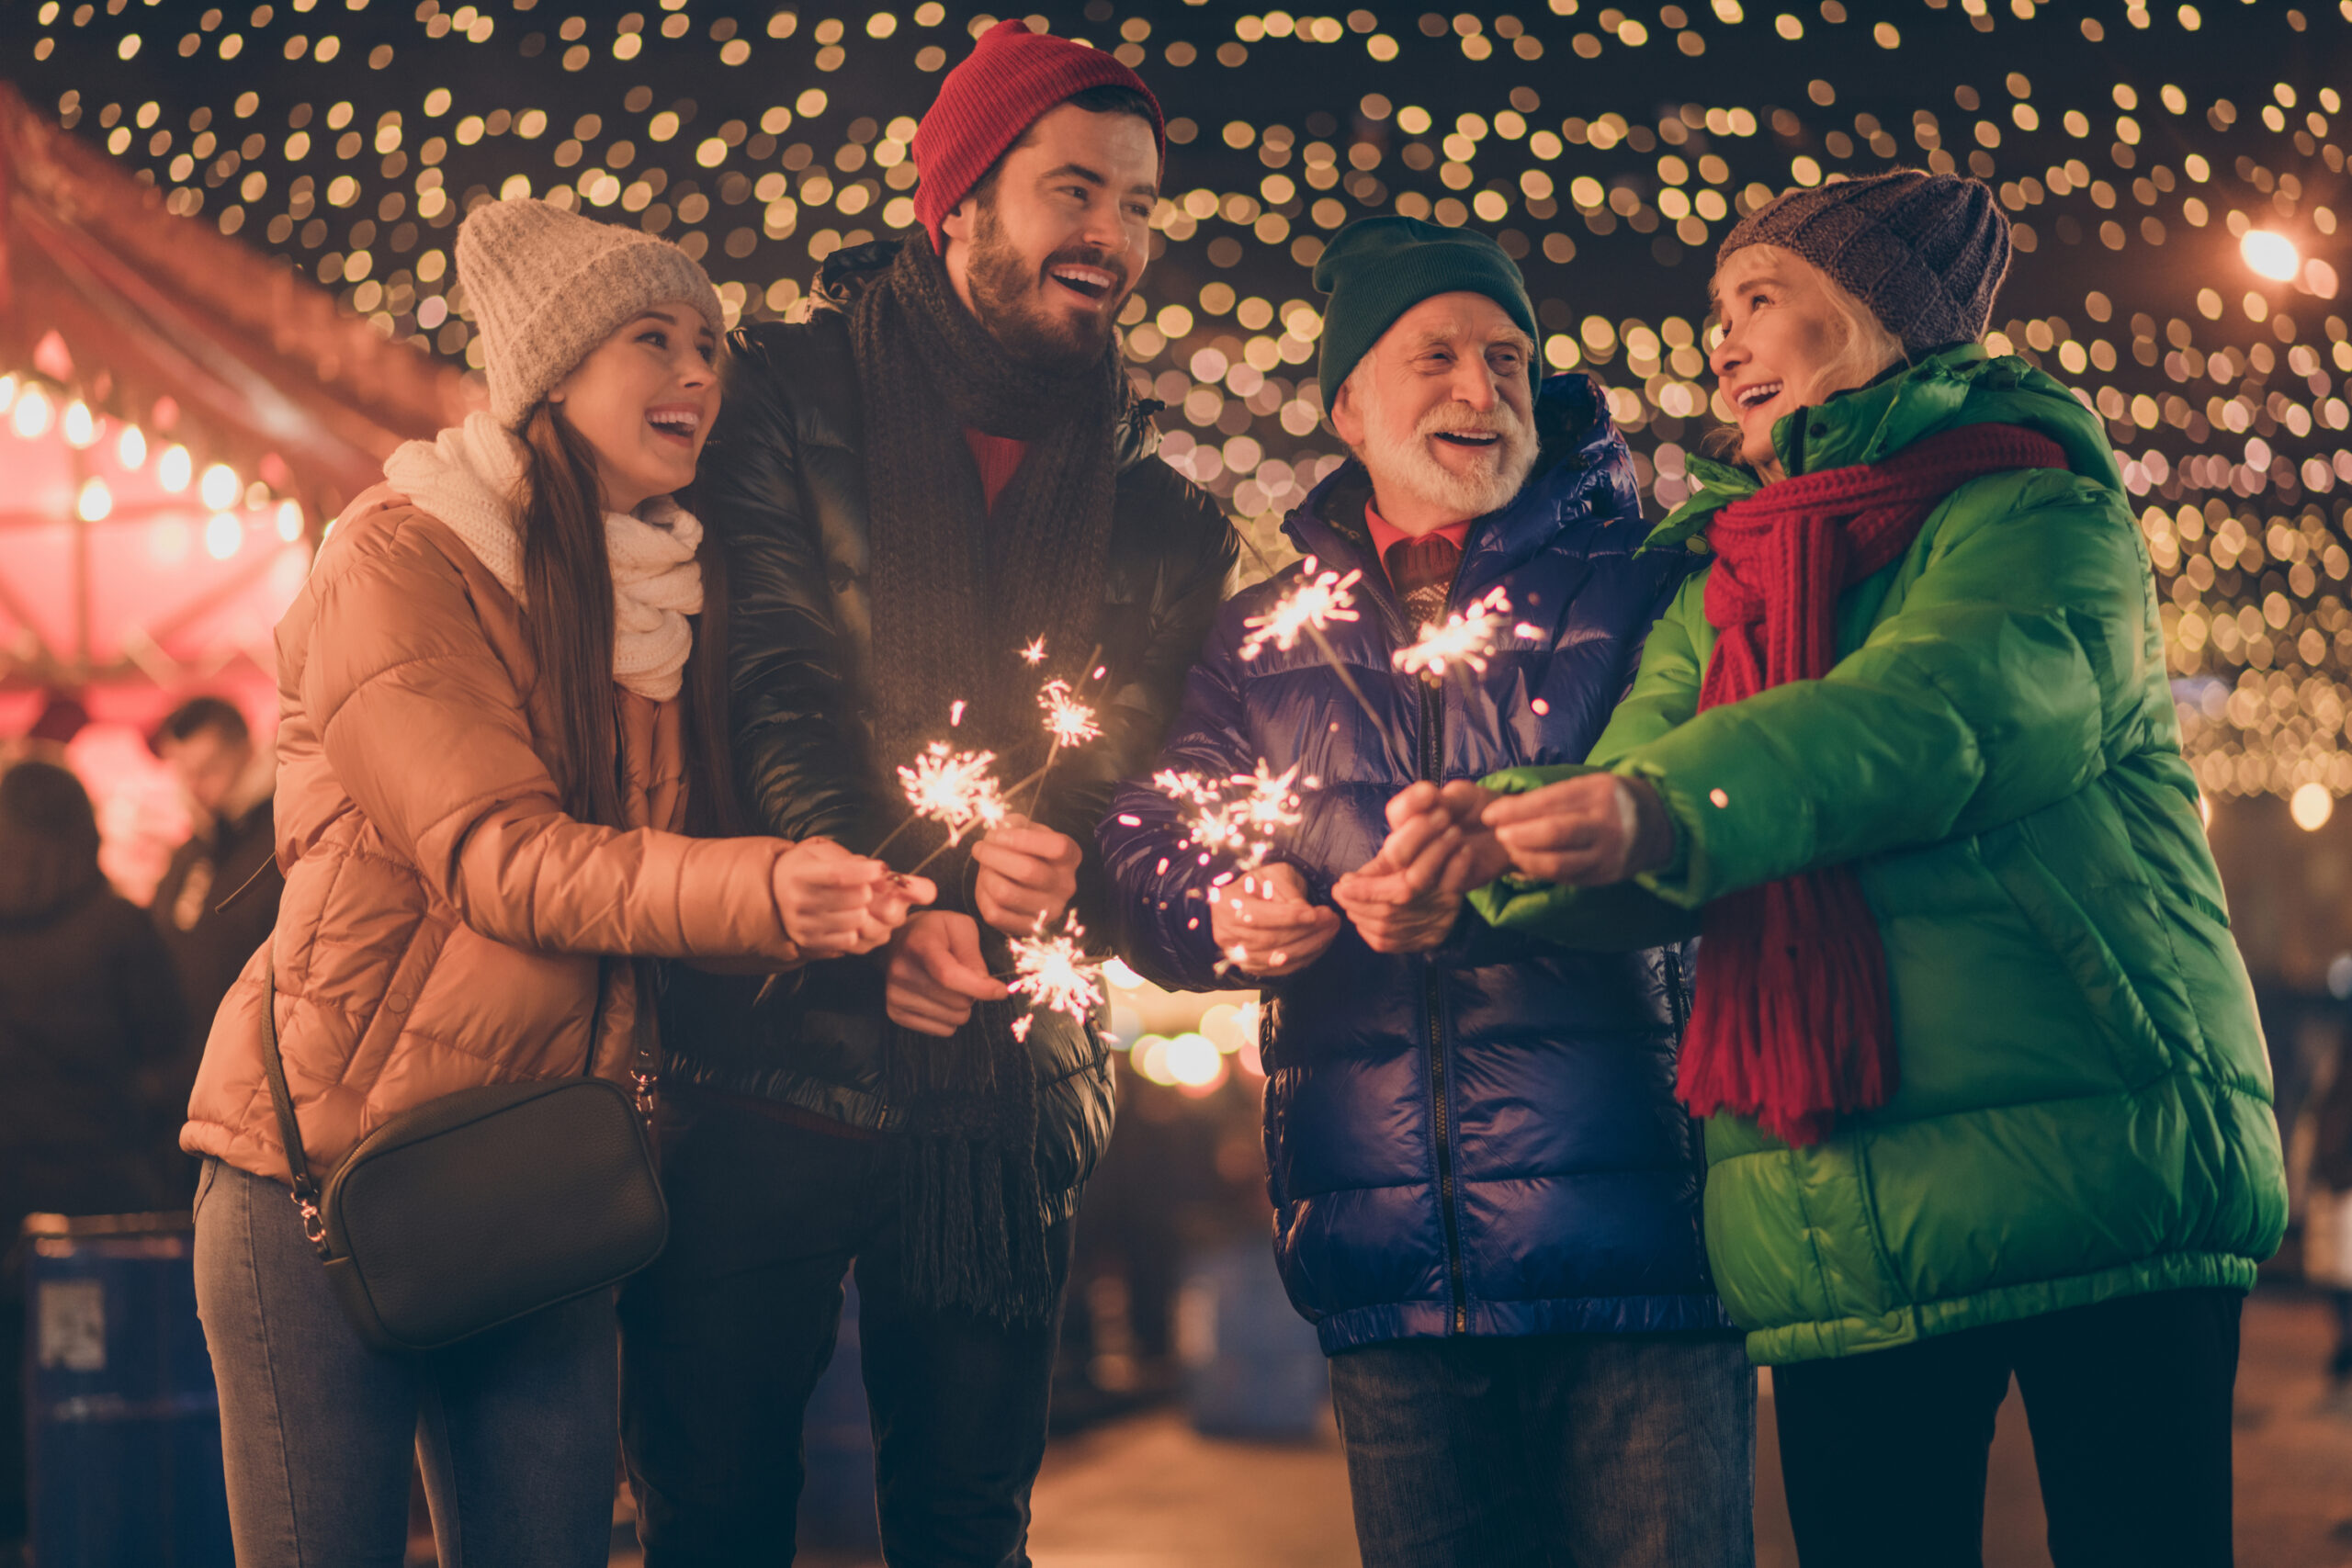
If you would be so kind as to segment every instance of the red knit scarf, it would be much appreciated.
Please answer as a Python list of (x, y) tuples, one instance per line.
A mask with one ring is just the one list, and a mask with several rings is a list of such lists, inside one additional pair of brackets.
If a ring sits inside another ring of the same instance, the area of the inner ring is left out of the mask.
[[(1794, 1145), (1819, 1143), (1839, 1115), (1881, 1106), (1894, 1094), (1898, 1077), (1884, 955), (1878, 927), (1853, 867), (1840, 863), (1721, 897), (1706, 908), (1692, 1019), (1679, 1066), (1678, 1096), (1698, 1115), (1731, 1110)], [(1908, 549), (1928, 515), (1958, 484), (1984, 474), (2030, 468), (2066, 468), (2064, 453), (2052, 439), (2014, 425), (1974, 424), (1923, 439), (1885, 459), (1777, 480), (1716, 512), (1706, 535), (1716, 558), (1705, 591), (1705, 616), (1719, 634), (1701, 690), (1699, 710), (1739, 701), (1787, 682), (1824, 678), (1836, 663), (1837, 611), (1842, 590), (1892, 564)]]

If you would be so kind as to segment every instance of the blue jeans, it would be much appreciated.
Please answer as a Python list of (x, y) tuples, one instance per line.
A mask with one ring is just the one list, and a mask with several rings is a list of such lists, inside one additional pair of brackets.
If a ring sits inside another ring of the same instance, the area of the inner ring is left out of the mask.
[(400, 1568), (404, 1560), (412, 1450), (422, 1464), (443, 1568), (600, 1568), (609, 1558), (616, 1432), (616, 1326), (611, 1292), (582, 1298), (439, 1352), (396, 1356), (368, 1349), (340, 1310), (285, 1186), (208, 1158), (197, 1188), (195, 1259), (198, 1302), (219, 1387), (229, 1506), (239, 1568)]
[(1737, 1337), (1685, 1333), (1394, 1340), (1343, 1352), (1330, 1359), (1331, 1380), (1364, 1568), (1751, 1568), (1755, 1379)]

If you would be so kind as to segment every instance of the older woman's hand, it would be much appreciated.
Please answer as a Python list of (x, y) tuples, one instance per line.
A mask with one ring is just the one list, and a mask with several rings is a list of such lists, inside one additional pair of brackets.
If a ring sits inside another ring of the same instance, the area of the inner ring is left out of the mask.
[(1661, 800), (1649, 783), (1604, 773), (1573, 777), (1527, 793), (1497, 798), (1484, 808), (1483, 818), (1518, 872), (1530, 878), (1581, 886), (1603, 886), (1664, 866), (1672, 855), (1673, 829)]

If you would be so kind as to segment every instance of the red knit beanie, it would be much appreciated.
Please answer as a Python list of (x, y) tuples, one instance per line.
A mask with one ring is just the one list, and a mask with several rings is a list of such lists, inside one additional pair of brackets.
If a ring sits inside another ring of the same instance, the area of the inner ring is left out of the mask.
[(1155, 140), (1164, 168), (1165, 141), (1163, 116), (1156, 97), (1136, 73), (1105, 51), (1049, 34), (1032, 34), (1020, 19), (1002, 21), (980, 36), (972, 53), (945, 76), (938, 97), (917, 129), (910, 150), (921, 180), (914, 199), (916, 216), (930, 233), (934, 248), (944, 253), (943, 222), (1000, 157), (1042, 116), (1069, 97), (1095, 86), (1119, 85), (1139, 92), (1149, 106)]

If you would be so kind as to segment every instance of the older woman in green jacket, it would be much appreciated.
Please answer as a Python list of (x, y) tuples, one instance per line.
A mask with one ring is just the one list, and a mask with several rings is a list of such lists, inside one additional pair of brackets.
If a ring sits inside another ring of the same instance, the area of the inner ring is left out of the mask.
[(1718, 1288), (1773, 1382), (1790, 1508), (1806, 1568), (1977, 1563), (1988, 1440), (2013, 1373), (2029, 1411), (2057, 1563), (2213, 1564), (2230, 1562), (2230, 1408), (2241, 1297), (2282, 1234), (2286, 1197), (2265, 1049), (2177, 737), (2149, 562), (2098, 419), (2049, 376), (1978, 345), (2008, 257), (2007, 227), (1981, 183), (1901, 172), (1786, 194), (1735, 228), (1718, 258), (1713, 368), (1738, 419), (1742, 467), (1693, 463), (1703, 487), (1645, 547), (1693, 552), (1695, 571), (1651, 635), (1634, 687), (1583, 769), (1532, 769), (1396, 797), (1383, 863), (1437, 899), (1471, 886), (1472, 917), (1574, 946), (1640, 944), (1678, 930), (1704, 933), (1679, 1089), (1707, 1127), (1706, 1240)]

